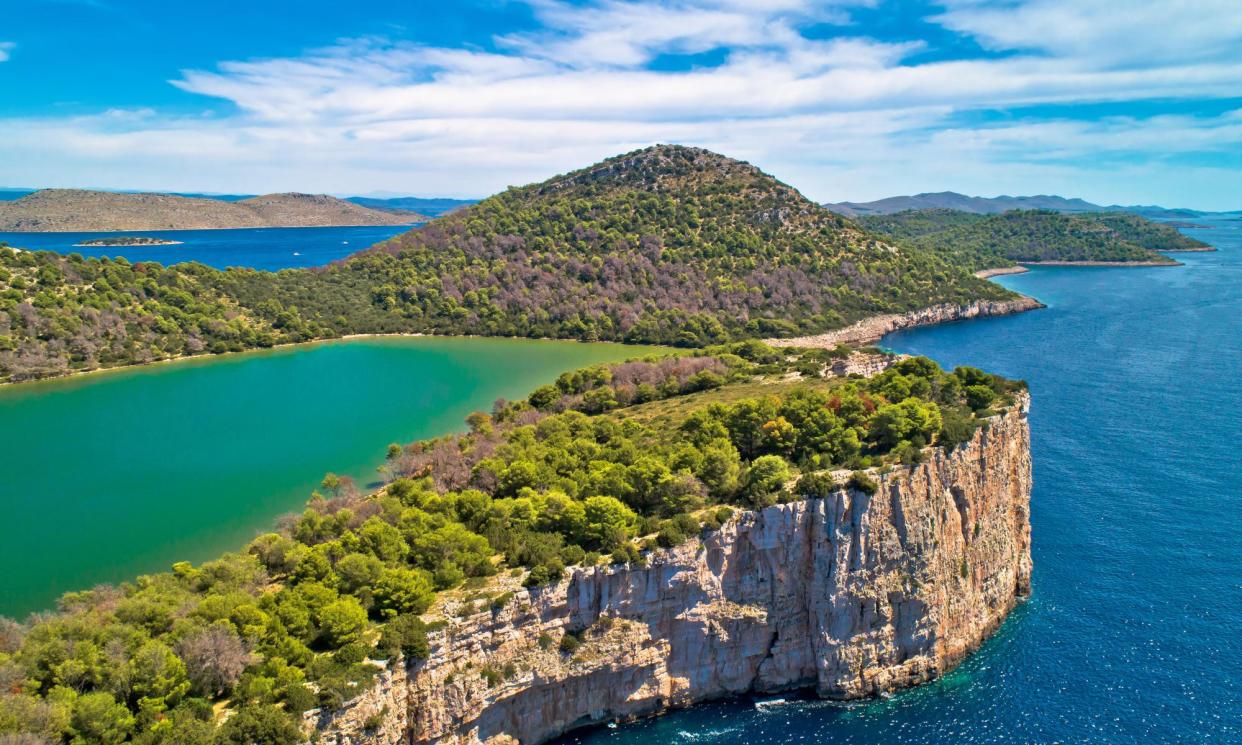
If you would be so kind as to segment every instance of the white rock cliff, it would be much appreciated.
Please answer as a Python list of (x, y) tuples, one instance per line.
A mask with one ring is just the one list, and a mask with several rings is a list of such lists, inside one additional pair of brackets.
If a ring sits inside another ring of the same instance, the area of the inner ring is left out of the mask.
[[(577, 569), (559, 584), (517, 593), (503, 606), (455, 619), (431, 636), (431, 658), (416, 664), (394, 663), (375, 687), (337, 712), (313, 712), (306, 723), (319, 731), (319, 742), (340, 745), (394, 745), (398, 743), (533, 744), (586, 724), (642, 716), (734, 694), (812, 687), (820, 696), (852, 700), (915, 685), (944, 674), (985, 640), (1029, 591), (1031, 572), (1029, 508), (1031, 477), (1026, 397), (1016, 407), (990, 420), (967, 444), (950, 453), (935, 449), (924, 464), (878, 476), (875, 495), (841, 489), (826, 499), (793, 502), (738, 515), (719, 530), (672, 549), (654, 552), (648, 564)], [(562, 651), (560, 640), (569, 633), (582, 641), (572, 653)]]

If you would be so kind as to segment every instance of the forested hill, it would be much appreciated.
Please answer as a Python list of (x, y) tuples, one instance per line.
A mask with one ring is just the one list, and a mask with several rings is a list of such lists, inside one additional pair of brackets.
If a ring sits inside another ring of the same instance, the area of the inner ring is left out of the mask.
[(1057, 262), (1176, 263), (1156, 251), (1205, 250), (1208, 246), (1171, 228), (1135, 215), (1116, 213), (1070, 215), (1044, 210), (1013, 211), (995, 215), (982, 215), (953, 210), (932, 209), (859, 217), (858, 222), (864, 227), (908, 247), (935, 253), (955, 263), (974, 270), (1002, 267), (1018, 262)]
[(247, 270), (218, 271), (199, 265), (160, 266), (0, 250), (0, 380), (18, 380), (208, 351), (238, 350), (353, 333), (411, 332), (577, 338), (701, 346), (750, 336), (769, 337), (823, 332), (874, 314), (908, 311), (940, 303), (1009, 296), (1008, 291), (973, 277), (934, 252), (917, 246), (894, 246), (820, 206), (752, 166), (700, 149), (658, 145), (538, 184), (511, 189), (327, 268), (270, 273)]
[[(895, 248), (752, 166), (697, 148), (659, 146), (617, 157), (539, 184), (512, 189), (384, 243), (332, 269), (330, 282), (363, 284), (375, 292), (370, 323), (385, 325), (399, 322), (441, 332), (574, 337), (700, 345), (748, 336), (776, 336), (837, 327), (871, 314), (910, 310), (941, 302), (996, 296), (996, 291), (927, 251)], [(286, 299), (304, 308), (311, 298), (294, 294)]]

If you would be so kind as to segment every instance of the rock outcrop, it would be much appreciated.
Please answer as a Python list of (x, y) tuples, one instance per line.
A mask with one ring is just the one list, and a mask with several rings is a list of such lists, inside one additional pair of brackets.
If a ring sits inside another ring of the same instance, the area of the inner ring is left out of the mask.
[(394, 663), (383, 673), (377, 686), (339, 711), (310, 713), (306, 724), (319, 730), (319, 742), (346, 745), (537, 743), (582, 725), (643, 716), (729, 695), (808, 688), (833, 699), (863, 698), (922, 683), (945, 673), (987, 638), (1031, 587), (1029, 501), (1032, 477), (1025, 395), (1016, 407), (989, 420), (970, 442), (951, 453), (935, 449), (924, 464), (875, 475), (876, 493), (841, 489), (824, 499), (793, 502), (737, 515), (718, 530), (671, 549), (651, 553), (648, 566), (622, 565), (576, 569), (557, 585), (514, 592), (511, 598), (452, 620), (431, 635), (431, 657), (417, 664)]
[(777, 338), (763, 340), (771, 346), (831, 348), (841, 344), (867, 344), (879, 341), (885, 334), (904, 329), (983, 317), (1008, 315), (1046, 307), (1034, 298), (1020, 296), (1016, 299), (996, 301), (978, 301), (963, 305), (942, 304), (903, 314), (893, 314), (874, 316), (849, 326), (819, 335), (781, 339)]

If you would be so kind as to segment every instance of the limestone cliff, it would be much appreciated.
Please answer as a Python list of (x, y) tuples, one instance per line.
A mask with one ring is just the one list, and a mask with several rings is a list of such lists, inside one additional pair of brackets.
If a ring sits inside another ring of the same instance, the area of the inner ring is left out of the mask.
[[(989, 420), (972, 441), (950, 453), (935, 449), (924, 464), (875, 476), (880, 488), (872, 495), (842, 489), (825, 499), (795, 502), (739, 514), (719, 529), (675, 548), (652, 553), (647, 566), (624, 565), (578, 569), (557, 585), (516, 592), (508, 602), (453, 619), (432, 635), (429, 660), (390, 666), (376, 687), (338, 712), (311, 712), (306, 723), (320, 731), (320, 742), (351, 745), (536, 743), (582, 725), (651, 714), (721, 696), (809, 687), (826, 697), (851, 700), (922, 683), (943, 674), (981, 644), (1029, 589), (1031, 576), (1029, 509), (1031, 478), (1026, 397), (1010, 410)], [(568, 633), (581, 642), (574, 650), (560, 642)]]
[(1045, 307), (1042, 303), (1030, 297), (1020, 296), (1012, 300), (992, 301), (978, 301), (962, 305), (942, 304), (907, 313), (874, 316), (849, 326), (822, 334), (803, 337), (765, 339), (765, 343), (773, 346), (831, 348), (841, 344), (867, 344), (879, 341), (885, 334), (904, 329), (983, 317), (1008, 315)]

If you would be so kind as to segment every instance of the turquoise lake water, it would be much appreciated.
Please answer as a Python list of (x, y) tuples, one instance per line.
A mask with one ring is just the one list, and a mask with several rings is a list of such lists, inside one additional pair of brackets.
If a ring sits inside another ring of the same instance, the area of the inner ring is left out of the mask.
[[(0, 242), (32, 250), (48, 250), (66, 254), (75, 252), (90, 257), (123, 257), (131, 261), (155, 261), (166, 265), (194, 261), (222, 269), (232, 266), (245, 267), (271, 271), (324, 265), (409, 230), (413, 226), (366, 226), (362, 227), (296, 228), (258, 228), (206, 230), (69, 233), (0, 233)], [(74, 245), (87, 240), (126, 235), (139, 235), (181, 241), (180, 245), (122, 247), (78, 247)]]
[(272, 527), (278, 514), (299, 510), (326, 471), (349, 475), (363, 485), (375, 479), (387, 445), (463, 430), (470, 411), (489, 410), (497, 397), (518, 398), (569, 369), (648, 354), (652, 347), (531, 340), (427, 337), (358, 339), (183, 361), (0, 388), (0, 515), (0, 615), (16, 616), (51, 607), (59, 594), (166, 569), (177, 560), (203, 561), (244, 546), (248, 540)]
[(567, 738), (564, 742), (618, 745), (835, 743), (1062, 743), (1242, 742), (1242, 222), (1195, 219), (1213, 227), (1188, 232), (1220, 248), (1218, 253), (1176, 255), (1187, 266), (1176, 268), (1044, 268), (1002, 279), (1005, 285), (1043, 300), (1049, 309), (1006, 318), (961, 323), (895, 334), (884, 343), (897, 351), (927, 355), (947, 366), (970, 364), (1031, 382), (1035, 488), (1032, 501), (1034, 595), (981, 651), (944, 679), (885, 701), (848, 705), (808, 700), (758, 712), (748, 700), (714, 704), (616, 729), (597, 729)]

